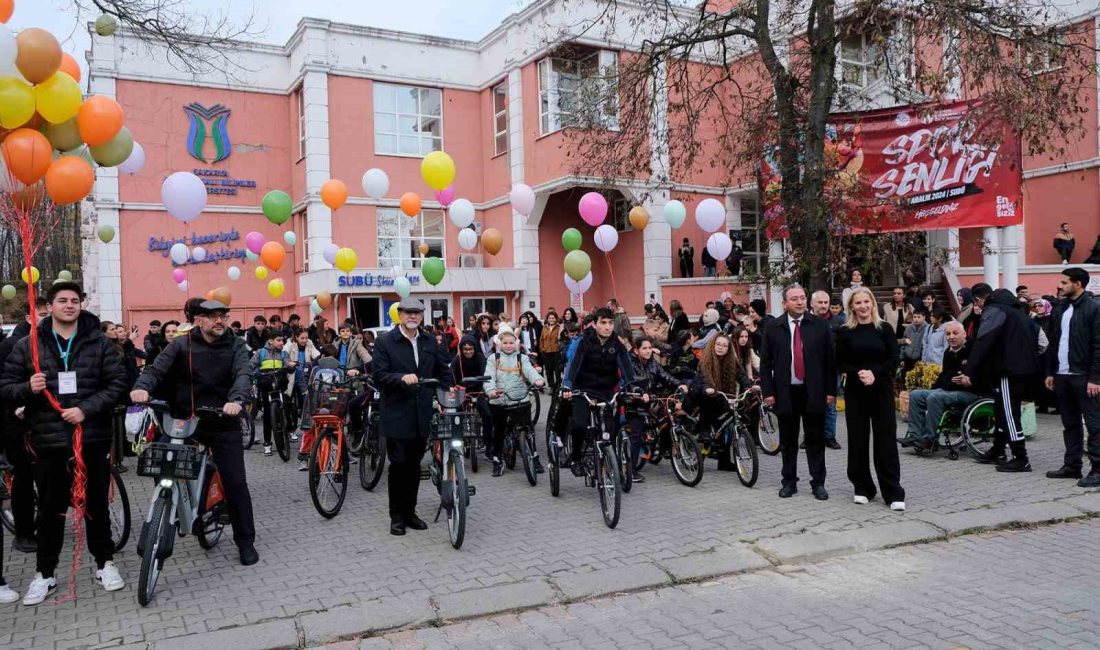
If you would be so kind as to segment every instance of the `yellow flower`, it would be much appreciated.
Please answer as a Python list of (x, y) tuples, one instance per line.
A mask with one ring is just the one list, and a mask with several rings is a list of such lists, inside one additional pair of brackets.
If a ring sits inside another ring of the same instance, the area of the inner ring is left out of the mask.
[(942, 370), (941, 365), (923, 362), (918, 362), (906, 376), (906, 388), (910, 391), (920, 389), (930, 389), (935, 382)]

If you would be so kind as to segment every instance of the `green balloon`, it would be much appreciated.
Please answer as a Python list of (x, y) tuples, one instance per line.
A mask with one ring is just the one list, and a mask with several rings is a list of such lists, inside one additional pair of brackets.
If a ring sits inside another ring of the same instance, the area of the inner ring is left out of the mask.
[(64, 269), (59, 272), (57, 278), (59, 280), (67, 282), (71, 282), (73, 279), (72, 273), (68, 269)]
[(77, 125), (75, 117), (67, 121), (57, 124), (46, 124), (41, 130), (54, 148), (60, 151), (70, 151), (81, 147), (83, 144)]
[(111, 225), (102, 225), (97, 230), (97, 237), (104, 243), (110, 243), (115, 237), (116, 231)]
[(582, 241), (582, 236), (579, 230), (572, 228), (567, 228), (562, 235), (562, 244), (566, 251), (572, 252), (577, 250), (581, 247)]
[(100, 165), (106, 167), (114, 167), (125, 161), (133, 151), (134, 141), (130, 132), (126, 127), (122, 127), (118, 134), (105, 144), (89, 147), (93, 159)]
[(575, 281), (579, 282), (591, 271), (592, 265), (591, 260), (587, 253), (581, 250), (573, 250), (566, 255), (564, 262), (564, 268), (566, 273)]
[(8, 284), (3, 286), (2, 290), (0, 290), (0, 295), (2, 295), (5, 299), (10, 300), (15, 298), (17, 294), (17, 289), (12, 285)]
[(437, 257), (428, 257), (423, 261), (421, 269), (424, 279), (433, 286), (438, 285), (442, 280), (445, 274), (445, 269), (443, 261)]
[(118, 22), (113, 16), (106, 14), (101, 14), (96, 20), (94, 24), (97, 34), (101, 36), (112, 36), (117, 30), (118, 26)]
[(68, 151), (62, 152), (62, 155), (76, 156), (85, 160), (93, 169), (98, 166), (98, 164), (93, 157), (90, 151), (90, 148), (85, 145), (82, 145), (76, 149)]
[(287, 193), (279, 190), (273, 190), (264, 195), (262, 202), (262, 211), (266, 218), (272, 223), (276, 225), (280, 225), (286, 222), (290, 219), (292, 210), (292, 203), (291, 199)]

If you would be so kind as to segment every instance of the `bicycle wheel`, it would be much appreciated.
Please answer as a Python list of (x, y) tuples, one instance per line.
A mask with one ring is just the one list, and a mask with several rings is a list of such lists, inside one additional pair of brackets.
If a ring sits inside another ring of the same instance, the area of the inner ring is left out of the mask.
[(271, 438), (272, 437), (279, 457), (285, 462), (289, 462), (290, 454), (289, 427), (287, 420), (285, 411), (280, 402), (272, 400), (271, 404), (272, 410), (271, 418), (272, 426)]
[(255, 428), (254, 417), (248, 409), (242, 411), (239, 418), (242, 440), (242, 448), (246, 450), (250, 449), (253, 445), (255, 441)]
[(361, 485), (364, 490), (371, 491), (376, 487), (383, 473), (386, 460), (386, 452), (385, 441), (372, 423), (363, 435), (364, 441), (360, 450), (359, 476)]
[(536, 390), (531, 393), (533, 400), (531, 415), (531, 425), (533, 426), (538, 423), (541, 412), (541, 396), (540, 392)]
[(325, 518), (331, 518), (337, 515), (346, 496), (349, 461), (347, 452), (340, 444), (340, 437), (337, 432), (330, 428), (324, 428), (314, 443), (309, 460), (309, 484), (311, 497), (317, 511)]
[(780, 451), (779, 433), (776, 418), (772, 409), (761, 403), (760, 410), (760, 421), (758, 429), (760, 444), (764, 453), (771, 456), (777, 455)]
[(751, 435), (745, 427), (739, 425), (734, 432), (729, 446), (730, 462), (735, 464), (740, 482), (747, 487), (753, 487), (758, 477), (758, 457), (757, 450)]
[(12, 498), (13, 470), (9, 468), (4, 470), (0, 476), (0, 523), (10, 534), (15, 535), (15, 529), (14, 514), (12, 508)]
[(693, 437), (685, 432), (674, 429), (672, 434), (670, 461), (675, 475), (682, 484), (689, 487), (697, 486), (702, 478), (704, 471), (704, 464), (701, 450)]
[[(224, 488), (221, 484), (220, 477), (216, 472), (205, 482), (200, 501), (204, 508), (201, 519), (195, 532), (201, 547), (206, 550), (213, 549), (219, 542), (223, 534), (225, 526), (221, 514), (226, 508), (224, 497)], [(207, 509), (212, 488), (221, 493), (221, 500)]]
[(605, 525), (612, 529), (616, 527), (620, 516), (621, 494), (621, 481), (618, 462), (615, 456), (615, 451), (611, 445), (603, 445), (596, 455), (596, 486), (598, 490), (601, 509)]
[(547, 431), (547, 439), (546, 443), (547, 455), (547, 472), (549, 476), (550, 491), (552, 496), (557, 497), (560, 493), (560, 471), (559, 460), (560, 449), (555, 443), (553, 434)]
[(523, 464), (524, 472), (530, 485), (537, 486), (537, 475), (535, 471), (533, 451), (534, 437), (531, 431), (524, 428), (516, 432), (520, 442), (520, 453)]
[(124, 548), (130, 535), (132, 524), (130, 506), (128, 495), (120, 474), (116, 467), (111, 465), (108, 490), (108, 514), (111, 524), (111, 533), (114, 549), (117, 553)]
[(623, 493), (629, 493), (632, 488), (632, 484), (633, 470), (631, 460), (631, 444), (628, 436), (625, 430), (620, 430), (617, 439), (616, 457), (619, 462), (618, 470)]
[(169, 519), (171, 515), (169, 506), (171, 499), (170, 495), (166, 494), (154, 502), (148, 524), (143, 527), (141, 545), (143, 551), (139, 576), (138, 593), (138, 601), (141, 606), (147, 606), (152, 599), (164, 560), (158, 559), (157, 555), (167, 536), (173, 534)]
[(452, 505), (448, 512), (448, 528), (451, 545), (458, 550), (463, 543), (466, 520), (466, 510), (468, 503), (468, 488), (462, 456), (456, 451), (452, 451), (448, 456), (448, 466), (447, 470), (452, 492)]
[(515, 468), (517, 452), (516, 433), (517, 432), (513, 431), (506, 434), (504, 440), (503, 460), (508, 470), (512, 470)]
[(478, 472), (478, 452), (477, 445), (464, 445), (464, 454), (468, 455), (470, 462), (470, 466), (471, 472), (476, 473)]

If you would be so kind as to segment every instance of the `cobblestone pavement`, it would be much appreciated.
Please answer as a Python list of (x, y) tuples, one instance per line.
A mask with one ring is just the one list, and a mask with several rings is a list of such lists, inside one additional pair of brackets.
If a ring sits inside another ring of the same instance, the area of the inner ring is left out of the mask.
[(328, 650), (447, 648), (775, 648), (790, 649), (963, 648), (1092, 649), (1100, 647), (1100, 574), (1093, 570), (1100, 518), (1030, 530), (1008, 530), (834, 559), (781, 571), (768, 570), (701, 583), (664, 588), (397, 633), (327, 646)]
[[(435, 600), (457, 592), (647, 564), (668, 567), (680, 559), (730, 547), (738, 542), (769, 544), (776, 557), (799, 555), (788, 545), (818, 533), (831, 543), (903, 526), (898, 542), (924, 539), (982, 523), (981, 516), (999, 508), (1063, 500), (1087, 493), (1072, 482), (1047, 480), (1041, 472), (1059, 467), (1063, 451), (1058, 418), (1039, 416), (1041, 435), (1030, 444), (1034, 474), (1004, 474), (966, 460), (926, 459), (902, 454), (902, 473), (909, 513), (893, 513), (879, 499), (866, 506), (854, 506), (845, 472), (846, 452), (828, 451), (830, 502), (814, 501), (804, 480), (798, 497), (778, 500), (779, 457), (761, 456), (760, 482), (750, 490), (709, 460), (702, 483), (694, 489), (679, 485), (666, 462), (645, 470), (649, 480), (624, 497), (619, 527), (611, 531), (602, 524), (596, 492), (565, 474), (560, 498), (551, 498), (545, 474), (537, 487), (529, 487), (520, 470), (492, 479), (484, 463), (471, 478), (478, 489), (470, 511), (465, 544), (459, 552), (449, 547), (444, 524), (399, 538), (389, 535), (384, 480), (373, 494), (352, 483), (342, 512), (332, 521), (321, 518), (311, 504), (304, 474), (275, 457), (263, 457), (257, 444), (246, 456), (257, 521), (260, 565), (239, 567), (235, 548), (228, 538), (211, 552), (202, 551), (193, 537), (180, 540), (160, 579), (155, 601), (146, 609), (138, 607), (134, 590), (140, 563), (132, 548), (152, 490), (148, 480), (126, 474), (136, 521), (129, 548), (116, 559), (128, 584), (125, 590), (108, 594), (94, 587), (88, 559), (79, 577), (79, 600), (60, 604), (50, 601), (36, 608), (0, 605), (0, 647), (79, 648), (149, 642), (270, 621), (300, 620), (303, 614), (385, 599), (418, 598)], [(6, 551), (5, 576), (21, 592), (34, 576), (34, 556)], [(420, 514), (430, 522), (435, 511), (434, 490), (422, 487)], [(1037, 521), (1083, 515), (1066, 504), (1057, 516), (1022, 514)], [(59, 572), (61, 592), (68, 586), (66, 554)], [(935, 530), (918, 519), (941, 521)], [(841, 417), (840, 442), (847, 442)], [(554, 600), (530, 601), (532, 607)], [(808, 477), (803, 456), (801, 475)]]

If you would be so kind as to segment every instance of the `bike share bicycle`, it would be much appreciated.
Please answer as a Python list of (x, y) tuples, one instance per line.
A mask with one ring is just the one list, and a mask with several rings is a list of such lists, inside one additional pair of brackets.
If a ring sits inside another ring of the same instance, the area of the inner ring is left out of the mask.
[[(604, 523), (610, 528), (616, 527), (620, 517), (621, 496), (622, 492), (621, 475), (613, 438), (606, 425), (607, 417), (613, 416), (620, 393), (616, 393), (610, 400), (601, 402), (584, 391), (571, 390), (571, 399), (584, 399), (589, 407), (589, 423), (585, 430), (584, 449), (574, 474), (583, 477), (587, 487), (596, 487), (598, 494)], [(549, 436), (548, 459), (551, 496), (560, 496), (560, 472), (562, 455), (571, 453), (571, 436), (567, 430), (564, 436)], [(558, 400), (557, 408), (566, 408), (567, 403), (563, 398)]]
[[(436, 400), (441, 410), (433, 416), (428, 444), (431, 455), (429, 467), (421, 472), (421, 479), (429, 479), (437, 489), (440, 496), (440, 505), (434, 520), (438, 521), (440, 514), (446, 510), (450, 543), (456, 549), (461, 548), (464, 539), (469, 499), (476, 494), (476, 488), (467, 481), (464, 459), (465, 450), (481, 435), (481, 419), (476, 409), (469, 411), (462, 408), (466, 398), (466, 384), (482, 383), (487, 377), (465, 378), (461, 385), (448, 390), (436, 389)], [(418, 385), (423, 388), (439, 387), (439, 380), (420, 378)]]

